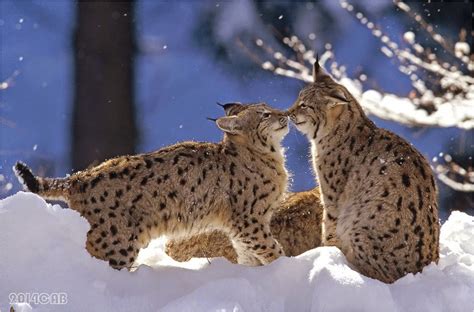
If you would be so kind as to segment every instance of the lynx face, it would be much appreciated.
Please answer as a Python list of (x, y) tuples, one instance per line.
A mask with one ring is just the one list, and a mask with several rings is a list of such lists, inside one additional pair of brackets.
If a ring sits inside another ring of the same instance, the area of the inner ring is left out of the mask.
[(333, 81), (327, 74), (320, 72), (315, 82), (308, 85), (302, 89), (296, 101), (289, 110), (289, 114), (291, 119), (299, 131), (303, 133), (310, 139), (315, 139), (325, 134), (321, 131), (323, 127), (330, 131), (330, 129), (335, 127), (338, 123), (338, 118), (341, 114), (344, 106), (349, 106), (350, 93), (341, 85)]
[(225, 111), (228, 116), (220, 118), (216, 121), (219, 128), (234, 139), (244, 141), (261, 150), (271, 150), (273, 153), (289, 130), (288, 123), (288, 118), (286, 113), (272, 108), (266, 104), (262, 103), (247, 105), (242, 105), (238, 103), (231, 103)]

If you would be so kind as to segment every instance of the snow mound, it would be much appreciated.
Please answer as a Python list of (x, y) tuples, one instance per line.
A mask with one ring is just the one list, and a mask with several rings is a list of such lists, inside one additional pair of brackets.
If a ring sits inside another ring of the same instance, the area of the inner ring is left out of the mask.
[(441, 229), (441, 258), (438, 265), (432, 264), (424, 269), (421, 274), (410, 274), (390, 285), (363, 276), (351, 269), (340, 251), (333, 247), (316, 248), (294, 258), (283, 257), (269, 265), (261, 267), (246, 267), (232, 264), (223, 259), (215, 259), (209, 262), (205, 259), (193, 259), (186, 263), (175, 262), (163, 252), (163, 240), (155, 240), (150, 247), (140, 253), (138, 262), (143, 263), (135, 272), (117, 271), (110, 268), (107, 263), (93, 258), (87, 253), (84, 247), (88, 223), (74, 211), (50, 205), (34, 194), (21, 192), (0, 202), (0, 311), (8, 311), (10, 299), (19, 294), (60, 293), (67, 295), (66, 305), (46, 303), (30, 298), (29, 303), (12, 305), (19, 311), (234, 311), (474, 311), (474, 217), (455, 211)]

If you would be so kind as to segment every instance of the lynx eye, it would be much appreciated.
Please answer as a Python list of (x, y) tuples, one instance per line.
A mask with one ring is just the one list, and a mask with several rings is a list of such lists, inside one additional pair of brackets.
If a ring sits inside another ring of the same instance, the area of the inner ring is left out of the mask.
[(304, 102), (300, 102), (299, 106), (301, 107), (299, 108), (306, 108), (307, 106)]
[(265, 111), (262, 115), (263, 120), (264, 119), (266, 119), (270, 118), (271, 114), (272, 113), (266, 112)]

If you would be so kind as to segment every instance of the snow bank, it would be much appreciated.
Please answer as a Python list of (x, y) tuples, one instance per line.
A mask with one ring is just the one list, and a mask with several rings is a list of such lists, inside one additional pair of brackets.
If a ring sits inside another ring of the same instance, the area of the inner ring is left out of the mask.
[(0, 201), (0, 310), (8, 311), (10, 293), (66, 293), (67, 305), (39, 304), (32, 299), (30, 304), (13, 304), (17, 311), (263, 311), (474, 311), (474, 217), (454, 211), (441, 230), (441, 258), (439, 264), (426, 267), (422, 274), (408, 275), (390, 286), (363, 276), (352, 270), (339, 250), (332, 247), (317, 248), (294, 258), (281, 258), (268, 266), (252, 268), (232, 264), (223, 259), (215, 259), (209, 262), (205, 259), (195, 259), (183, 264), (175, 262), (165, 255), (162, 249), (163, 240), (155, 240), (148, 249), (141, 251), (138, 262), (148, 264), (142, 265), (135, 272), (117, 271), (110, 268), (107, 263), (90, 257), (84, 248), (85, 236), (89, 225), (76, 212), (47, 204), (34, 194), (20, 193)]

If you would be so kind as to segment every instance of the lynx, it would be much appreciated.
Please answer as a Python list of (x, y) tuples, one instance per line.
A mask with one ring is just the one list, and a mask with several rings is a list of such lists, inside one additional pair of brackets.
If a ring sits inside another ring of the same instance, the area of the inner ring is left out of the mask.
[(68, 177), (56, 179), (35, 177), (26, 165), (17, 162), (14, 170), (27, 189), (45, 198), (65, 201), (71, 209), (78, 211), (90, 223), (91, 228), (87, 234), (86, 249), (93, 256), (107, 261), (114, 269), (131, 268), (140, 249), (146, 247), (151, 239), (163, 235), (177, 238), (194, 235), (216, 229), (227, 234), (237, 252), (237, 263), (248, 265), (267, 264), (283, 254), (282, 248), (275, 240), (270, 230), (270, 219), (275, 208), (279, 206), (287, 187), (287, 172), (284, 165), (284, 153), (279, 143), (288, 132), (288, 118), (286, 113), (274, 109), (263, 103), (244, 106), (238, 114), (217, 119), (216, 124), (225, 133), (221, 143), (206, 143), (186, 142), (163, 148), (155, 152), (132, 156), (124, 156), (109, 160), (97, 166), (74, 174)]
[(421, 271), (425, 265), (439, 261), (439, 227), (437, 197), (437, 189), (431, 169), (424, 157), (413, 147), (400, 137), (386, 130), (379, 128), (367, 118), (359, 104), (345, 87), (335, 82), (316, 62), (313, 75), (314, 82), (304, 88), (289, 111), (290, 118), (299, 130), (307, 136), (312, 146), (312, 160), (320, 184), (324, 209), (323, 218), (323, 244), (337, 246), (343, 251), (349, 263), (363, 274), (390, 283), (410, 272), (415, 273)]
[[(322, 213), (323, 209), (319, 199), (319, 188), (308, 191), (290, 194), (286, 200), (277, 208), (272, 217), (270, 228), (275, 239), (281, 244), (286, 256), (296, 256), (306, 251), (321, 246), (321, 231)], [(193, 257), (204, 257), (208, 258), (219, 257), (225, 257), (230, 261), (235, 263), (237, 260), (237, 255), (230, 241), (224, 233), (218, 230), (211, 232), (202, 234), (181, 240), (173, 240), (168, 242), (166, 246), (166, 253), (178, 261), (187, 261)]]

